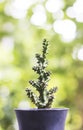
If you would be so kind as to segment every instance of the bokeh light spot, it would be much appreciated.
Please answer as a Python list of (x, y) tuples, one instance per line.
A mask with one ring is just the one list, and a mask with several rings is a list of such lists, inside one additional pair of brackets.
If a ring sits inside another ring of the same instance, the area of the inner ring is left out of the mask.
[(62, 35), (62, 39), (64, 39), (64, 41), (69, 42), (73, 40), (75, 38), (76, 34), (76, 25), (72, 20), (66, 19), (64, 20), (59, 20), (55, 21), (53, 27), (55, 32), (57, 32), (57, 33)]

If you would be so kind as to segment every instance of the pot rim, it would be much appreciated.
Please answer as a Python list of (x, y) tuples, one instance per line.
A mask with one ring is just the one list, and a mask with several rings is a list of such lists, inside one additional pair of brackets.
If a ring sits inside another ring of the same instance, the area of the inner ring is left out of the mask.
[(38, 108), (40, 109), (36, 108), (25, 108), (27, 109), (21, 108), (16, 108), (13, 110), (18, 111), (56, 111), (57, 110), (58, 111), (63, 110), (61, 111), (65, 110), (69, 110), (69, 108), (64, 108), (66, 107), (62, 108)]

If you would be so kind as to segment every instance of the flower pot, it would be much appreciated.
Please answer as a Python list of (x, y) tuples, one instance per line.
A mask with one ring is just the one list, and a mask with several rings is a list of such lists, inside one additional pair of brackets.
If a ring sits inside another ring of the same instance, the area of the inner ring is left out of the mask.
[(17, 117), (19, 128), (19, 130), (64, 130), (65, 122), (68, 109), (69, 108), (59, 108), (55, 109), (32, 109), (26, 110), (16, 109), (15, 112)]

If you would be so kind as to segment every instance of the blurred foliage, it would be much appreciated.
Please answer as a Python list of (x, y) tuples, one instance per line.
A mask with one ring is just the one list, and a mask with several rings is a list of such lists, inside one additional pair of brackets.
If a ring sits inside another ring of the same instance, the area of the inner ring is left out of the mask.
[[(31, 69), (35, 62), (34, 55), (36, 52), (40, 52), (41, 46), (41, 41), (45, 38), (46, 38), (50, 41), (50, 45), (48, 57), (49, 61), (49, 65), (48, 69), (52, 71), (52, 76), (49, 84), (49, 88), (52, 86), (58, 86), (58, 92), (57, 92), (55, 100), (53, 104), (53, 107), (69, 107), (70, 109), (69, 111), (65, 130), (83, 130), (83, 60), (81, 60), (78, 56), (79, 49), (82, 47), (83, 49), (83, 24), (82, 22), (78, 22), (75, 18), (71, 18), (67, 16), (66, 11), (68, 7), (72, 6), (75, 1), (76, 0), (67, 0), (69, 1), (64, 0), (65, 5), (63, 9), (64, 15), (63, 19), (70, 19), (75, 23), (77, 28), (76, 33), (76, 38), (69, 42), (64, 41), (59, 34), (55, 32), (52, 26), (52, 25), (56, 19), (54, 18), (52, 13), (47, 10), (46, 10), (45, 5), (47, 1), (48, 0), (41, 0), (36, 2), (30, 6), (27, 10), (26, 17), (22, 18), (15, 18), (14, 15), (9, 15), (8, 12), (9, 11), (7, 8), (9, 4), (9, 8), (10, 10), (12, 0), (0, 0), (0, 130), (13, 130), (17, 129), (16, 124), (16, 119), (14, 111), (15, 108), (20, 107), (36, 107), (32, 104), (31, 104), (25, 93), (25, 88), (29, 85), (28, 83), (29, 79), (35, 79), (36, 77)], [(39, 4), (42, 4), (46, 11), (46, 12), (47, 20), (45, 25), (43, 26), (37, 26), (33, 24), (32, 24), (30, 19), (33, 14), (34, 7)], [(46, 28), (49, 24), (50, 28)], [(83, 52), (82, 55), (83, 57)]]

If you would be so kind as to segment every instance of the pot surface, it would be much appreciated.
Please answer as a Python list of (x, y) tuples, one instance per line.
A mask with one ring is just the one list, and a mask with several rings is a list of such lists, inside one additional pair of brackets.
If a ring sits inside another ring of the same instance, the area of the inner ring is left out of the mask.
[(66, 117), (68, 110), (68, 108), (56, 108), (54, 109), (29, 109), (25, 110), (19, 109), (15, 109), (16, 114), (19, 126), (19, 130), (64, 130), (64, 128)]

